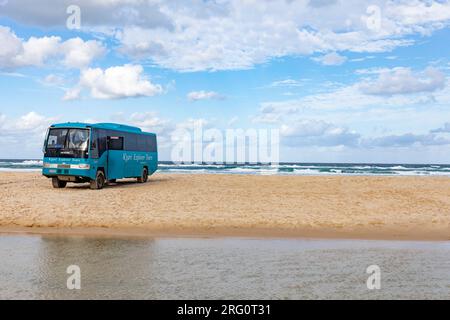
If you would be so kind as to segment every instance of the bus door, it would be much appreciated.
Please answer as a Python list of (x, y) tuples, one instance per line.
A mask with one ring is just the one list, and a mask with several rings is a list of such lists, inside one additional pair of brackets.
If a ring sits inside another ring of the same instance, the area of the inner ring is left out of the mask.
[(107, 161), (107, 180), (115, 179), (119, 179), (124, 177), (124, 159), (123, 161), (124, 138), (119, 136), (108, 136), (107, 139), (108, 143), (107, 144), (108, 148)]

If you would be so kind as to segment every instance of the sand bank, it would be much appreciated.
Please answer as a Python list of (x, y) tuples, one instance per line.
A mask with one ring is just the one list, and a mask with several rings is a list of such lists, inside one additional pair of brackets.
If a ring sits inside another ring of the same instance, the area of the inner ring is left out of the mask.
[(138, 184), (133, 181), (120, 182), (98, 191), (90, 190), (87, 184), (70, 184), (64, 189), (53, 189), (49, 180), (36, 173), (2, 172), (0, 176), (0, 232), (67, 233), (84, 233), (150, 236), (223, 236), (343, 238), (388, 239), (450, 240), (450, 177), (385, 177), (363, 176), (288, 176), (155, 174), (146, 184)]

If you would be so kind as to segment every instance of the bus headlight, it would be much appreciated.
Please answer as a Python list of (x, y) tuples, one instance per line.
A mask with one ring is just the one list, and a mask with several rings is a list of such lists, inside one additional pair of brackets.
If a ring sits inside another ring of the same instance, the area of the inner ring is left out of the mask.
[(90, 164), (81, 164), (77, 165), (77, 167), (78, 169), (82, 169), (86, 170), (90, 169)]
[(44, 162), (43, 165), (44, 168), (57, 168), (57, 164), (55, 164)]

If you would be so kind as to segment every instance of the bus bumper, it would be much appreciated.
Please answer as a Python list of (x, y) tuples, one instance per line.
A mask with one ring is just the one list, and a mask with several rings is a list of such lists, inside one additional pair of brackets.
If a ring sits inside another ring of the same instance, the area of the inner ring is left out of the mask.
[(77, 182), (83, 182), (88, 181), (93, 178), (93, 176), (90, 169), (74, 169), (54, 168), (43, 168), (42, 171), (42, 175), (43, 175), (47, 177), (53, 177), (57, 176), (60, 180), (66, 181)]

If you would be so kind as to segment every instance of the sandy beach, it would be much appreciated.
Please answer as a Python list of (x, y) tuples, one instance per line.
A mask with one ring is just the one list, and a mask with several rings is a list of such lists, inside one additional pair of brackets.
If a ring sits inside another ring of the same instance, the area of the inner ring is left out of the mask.
[(117, 183), (98, 191), (90, 190), (87, 184), (70, 184), (64, 189), (53, 189), (50, 181), (36, 172), (1, 172), (0, 177), (0, 232), (60, 233), (86, 233), (146, 236), (220, 236), (388, 239), (450, 240), (450, 179), (446, 177), (385, 177), (363, 176), (289, 176), (156, 174), (145, 184), (138, 184), (131, 180)]

